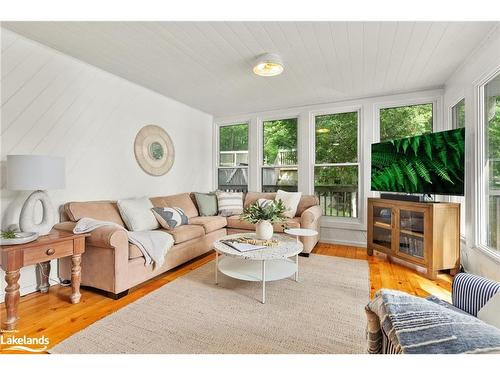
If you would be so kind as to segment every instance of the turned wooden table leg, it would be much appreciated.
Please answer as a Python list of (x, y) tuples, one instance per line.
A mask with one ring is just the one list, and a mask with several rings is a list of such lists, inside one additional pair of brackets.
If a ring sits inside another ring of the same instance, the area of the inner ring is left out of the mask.
[(20, 287), (18, 281), (20, 277), (20, 273), (19, 269), (12, 271), (6, 271), (5, 278), (7, 285), (5, 289), (5, 297), (6, 319), (3, 325), (6, 330), (14, 330), (16, 326), (18, 319), (17, 311), (20, 297), (20, 293), (19, 291)]
[(49, 277), (51, 269), (50, 262), (51, 261), (46, 261), (48, 262), (38, 263), (36, 266), (36, 271), (38, 276), (39, 274), (39, 283), (37, 289), (42, 293), (47, 293), (49, 289), (50, 284), (49, 283)]
[(81, 274), (81, 255), (73, 255), (71, 259), (72, 259), (71, 277), (72, 293), (70, 299), (73, 304), (79, 303), (81, 296), (80, 292)]

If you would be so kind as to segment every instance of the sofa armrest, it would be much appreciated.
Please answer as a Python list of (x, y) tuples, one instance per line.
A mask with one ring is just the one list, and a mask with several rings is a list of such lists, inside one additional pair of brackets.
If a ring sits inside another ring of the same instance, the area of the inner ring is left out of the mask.
[(72, 232), (77, 223), (72, 221), (64, 221), (66, 222), (62, 222), (55, 224), (53, 228), (58, 230)]
[[(128, 237), (127, 233), (124, 229), (114, 226), (110, 225), (97, 228), (90, 232), (90, 237), (87, 237), (87, 244), (97, 247), (114, 248), (121, 246), (128, 248)], [(55, 229), (72, 232), (75, 226), (76, 226), (76, 222), (69, 221), (65, 222), (59, 223), (54, 226)]]
[(304, 210), (301, 216), (301, 227), (304, 228), (313, 229), (314, 226), (315, 228), (315, 223), (320, 219), (322, 215), (322, 211), (321, 206), (317, 205), (316, 205), (308, 208), (309, 209)]
[(460, 273), (455, 276), (452, 285), (452, 304), (456, 307), (476, 317), (478, 312), (491, 297), (500, 292), (500, 282), (493, 281), (479, 276), (467, 273)]

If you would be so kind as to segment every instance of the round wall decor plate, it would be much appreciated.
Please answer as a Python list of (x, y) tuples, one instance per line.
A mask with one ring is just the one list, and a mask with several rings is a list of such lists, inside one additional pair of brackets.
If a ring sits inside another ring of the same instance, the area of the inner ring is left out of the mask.
[(146, 125), (137, 133), (134, 144), (134, 151), (136, 159), (140, 167), (147, 173), (154, 176), (160, 176), (166, 174), (172, 167), (175, 157), (175, 153), (173, 143), (167, 132), (162, 128), (156, 125)]

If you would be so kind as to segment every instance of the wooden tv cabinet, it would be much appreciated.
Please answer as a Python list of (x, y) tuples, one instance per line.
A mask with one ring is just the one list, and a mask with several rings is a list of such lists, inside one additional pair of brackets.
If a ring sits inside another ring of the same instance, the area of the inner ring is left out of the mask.
[(367, 253), (371, 256), (375, 250), (425, 268), (429, 279), (435, 279), (439, 270), (451, 270), (452, 275), (458, 271), (460, 264), (460, 205), (456, 203), (422, 202), (414, 202), (372, 198), (368, 198), (368, 234)]

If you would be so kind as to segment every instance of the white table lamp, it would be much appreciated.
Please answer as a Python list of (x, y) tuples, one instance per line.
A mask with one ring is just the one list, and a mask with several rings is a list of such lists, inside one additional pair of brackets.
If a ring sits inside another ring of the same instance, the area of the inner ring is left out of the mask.
[[(45, 235), (49, 233), (55, 223), (55, 214), (53, 206), (46, 191), (50, 189), (61, 189), (65, 187), (65, 165), (64, 158), (51, 156), (37, 155), (7, 155), (7, 189), (20, 191), (29, 190), (35, 190), (27, 199), (24, 204), (21, 211), (19, 225), (22, 232), (36, 232), (41, 235)], [(34, 217), (36, 202), (41, 201), (43, 215), (40, 223), (36, 223)]]

